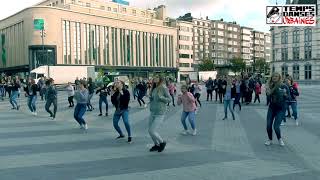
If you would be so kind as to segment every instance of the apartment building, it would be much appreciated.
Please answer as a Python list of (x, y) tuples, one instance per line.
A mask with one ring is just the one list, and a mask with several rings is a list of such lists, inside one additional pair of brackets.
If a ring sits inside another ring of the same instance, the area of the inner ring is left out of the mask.
[[(150, 76), (154, 72), (170, 72), (175, 76), (177, 72), (177, 29), (166, 25), (166, 6), (160, 6), (153, 9), (143, 9), (113, 2), (109, 2), (102, 0), (46, 0), (36, 5), (28, 8), (0, 21), (0, 30), (1, 38), (4, 43), (0, 44), (0, 54), (5, 54), (7, 61), (1, 61), (0, 66), (0, 71), (7, 72), (22, 72), (26, 73), (35, 68), (42, 65), (92, 65), (99, 69), (111, 69), (130, 76)], [(44, 23), (44, 43), (42, 46), (41, 30), (35, 29), (34, 24), (36, 20), (42, 20)]]

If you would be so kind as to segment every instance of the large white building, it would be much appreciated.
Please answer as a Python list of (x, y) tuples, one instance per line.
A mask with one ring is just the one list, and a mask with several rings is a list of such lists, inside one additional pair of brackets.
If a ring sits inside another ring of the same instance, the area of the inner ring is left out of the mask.
[(273, 72), (279, 72), (283, 75), (289, 74), (296, 80), (320, 80), (320, 16), (319, 14), (320, 0), (295, 0), (294, 3), (297, 4), (313, 4), (317, 3), (317, 25), (313, 27), (271, 27), (272, 53), (272, 57), (271, 68)]

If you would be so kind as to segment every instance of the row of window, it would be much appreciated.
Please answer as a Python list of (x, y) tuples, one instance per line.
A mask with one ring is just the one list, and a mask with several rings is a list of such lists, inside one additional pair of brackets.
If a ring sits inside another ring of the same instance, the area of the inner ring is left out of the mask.
[[(305, 80), (308, 80), (312, 79), (312, 65), (310, 64), (305, 64), (304, 67), (304, 76)], [(292, 76), (294, 80), (300, 80), (300, 66), (298, 64), (294, 64), (292, 67)], [(285, 64), (281, 66), (281, 73), (283, 77), (288, 74), (288, 66)], [(273, 65), (273, 72), (275, 71), (275, 67)]]
[[(311, 42), (312, 40), (312, 29), (310, 28), (308, 28), (304, 30), (304, 42)], [(300, 30), (297, 29), (292, 32), (293, 39), (292, 40), (293, 43), (299, 43), (300, 41)], [(281, 44), (288, 44), (288, 31), (282, 31), (281, 34)], [(274, 45), (275, 43), (275, 35), (274, 33), (272, 39)]]
[[(304, 46), (304, 59), (311, 59), (312, 57), (312, 46)], [(292, 50), (292, 54), (293, 60), (299, 60), (300, 58), (300, 47), (293, 47)], [(281, 48), (281, 60), (285, 60), (284, 61), (288, 60), (288, 48)], [(273, 60), (275, 60), (276, 52), (276, 50), (273, 50)]]
[(179, 45), (179, 49), (184, 50), (192, 50), (192, 46), (188, 45)]
[(179, 35), (178, 39), (179, 37), (179, 40), (190, 41), (191, 37), (189, 36), (187, 36)]
[[(104, 65), (131, 66), (156, 66), (173, 67), (174, 47), (173, 36), (154, 33), (150, 33), (118, 28), (88, 24), (83, 24), (83, 26), (78, 22), (63, 21), (63, 64), (71, 64)], [(73, 28), (73, 41), (71, 44), (71, 35), (70, 28), (71, 24)], [(83, 34), (81, 34), (81, 28), (83, 28)], [(73, 51), (71, 51), (71, 47), (73, 47)]]

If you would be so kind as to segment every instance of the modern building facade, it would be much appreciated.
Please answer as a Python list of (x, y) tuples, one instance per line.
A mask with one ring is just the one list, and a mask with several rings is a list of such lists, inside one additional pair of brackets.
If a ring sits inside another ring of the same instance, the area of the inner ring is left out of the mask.
[(279, 72), (283, 75), (290, 74), (295, 80), (306, 81), (314, 80), (319, 81), (320, 79), (320, 16), (319, 14), (320, 0), (311, 0), (307, 2), (305, 1), (294, 1), (295, 4), (317, 4), (317, 25), (314, 27), (271, 27), (272, 54), (271, 69), (274, 72)]
[(170, 21), (170, 26), (175, 27), (177, 28), (178, 36), (177, 40), (178, 46), (179, 69), (178, 78), (180, 80), (184, 80), (189, 77), (193, 74), (195, 73), (194, 62), (193, 55), (194, 57), (194, 35), (193, 24), (192, 22), (182, 21), (174, 19)]
[(248, 66), (252, 63), (253, 63), (253, 33), (253, 28), (243, 26), (242, 28), (241, 26), (241, 56), (244, 61), (245, 61), (247, 66)]
[[(12, 71), (29, 72), (30, 70), (42, 65), (94, 65), (98, 69), (103, 69), (117, 71), (121, 73), (136, 76), (147, 76), (155, 72), (170, 72), (174, 74), (177, 72), (177, 32), (175, 28), (169, 27), (165, 24), (166, 14), (166, 6), (160, 6), (152, 10), (147, 10), (133, 7), (117, 3), (100, 0), (46, 0), (39, 4), (23, 10), (7, 18), (0, 21), (0, 34), (5, 43), (1, 44), (0, 54), (4, 54), (3, 51), (5, 48), (6, 62), (1, 61), (0, 66), (0, 71)], [(44, 41), (42, 46), (41, 31), (34, 28), (34, 21), (39, 19), (44, 21)]]

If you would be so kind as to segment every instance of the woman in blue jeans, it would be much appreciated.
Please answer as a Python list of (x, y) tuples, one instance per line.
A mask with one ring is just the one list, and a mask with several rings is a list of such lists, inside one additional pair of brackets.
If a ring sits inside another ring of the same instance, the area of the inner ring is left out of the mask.
[(37, 115), (36, 108), (37, 95), (38, 87), (36, 83), (35, 85), (35, 80), (33, 79), (29, 79), (29, 81), (27, 87), (25, 89), (26, 93), (28, 97), (28, 106), (32, 114), (35, 116)]
[(273, 135), (272, 129), (272, 125), (273, 127), (280, 145), (283, 146), (285, 145), (281, 137), (280, 125), (285, 115), (285, 110), (286, 112), (285, 106), (286, 100), (288, 97), (289, 90), (287, 86), (286, 85), (282, 83), (281, 76), (279, 73), (274, 73), (271, 77), (268, 87), (266, 90), (267, 95), (271, 96), (270, 97), (270, 102), (267, 115), (267, 130), (268, 138), (269, 138), (265, 143), (266, 147), (272, 144), (272, 133)]
[(228, 119), (227, 118), (227, 109), (229, 108), (230, 111), (232, 116), (233, 120), (235, 120), (235, 118), (233, 110), (233, 105), (236, 95), (236, 87), (232, 85), (231, 79), (229, 78), (228, 77), (226, 88), (225, 86), (224, 99), (224, 111), (225, 115), (223, 119), (224, 120)]
[(18, 106), (17, 99), (19, 94), (19, 90), (21, 86), (20, 85), (19, 81), (16, 79), (14, 79), (12, 85), (12, 94), (11, 92), (10, 102), (12, 106), (12, 109), (16, 109), (19, 110), (20, 106), (19, 104)]
[(97, 95), (99, 92), (99, 106), (100, 114), (97, 116), (102, 116), (102, 107), (103, 103), (105, 104), (106, 108), (106, 114), (104, 115), (108, 116), (108, 104), (107, 97), (110, 93), (109, 88), (108, 89), (107, 85), (102, 85), (96, 92)]
[(88, 128), (87, 124), (83, 117), (86, 111), (88, 102), (89, 93), (88, 91), (85, 87), (86, 84), (85, 81), (80, 81), (79, 84), (79, 88), (75, 93), (74, 98), (75, 98), (77, 102), (74, 112), (74, 116), (75, 120), (79, 123), (81, 129), (87, 130)]
[(112, 96), (111, 97), (111, 101), (113, 105), (114, 105), (116, 109), (113, 118), (113, 125), (115, 129), (119, 134), (118, 138), (116, 139), (121, 139), (125, 137), (120, 127), (119, 128), (119, 123), (121, 116), (128, 134), (128, 143), (132, 142), (131, 130), (129, 122), (129, 112), (128, 107), (130, 100), (130, 94), (128, 90), (124, 89), (125, 85), (122, 81), (116, 81), (113, 88), (114, 92)]

